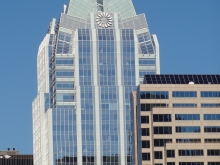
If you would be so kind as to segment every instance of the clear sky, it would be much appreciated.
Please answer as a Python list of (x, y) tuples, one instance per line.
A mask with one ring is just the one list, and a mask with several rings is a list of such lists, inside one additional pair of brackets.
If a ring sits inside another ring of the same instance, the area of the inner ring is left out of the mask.
[[(1, 105), (0, 110), (0, 150), (16, 147), (22, 153), (32, 153), (32, 109), (31, 105), (33, 100), (37, 94), (36, 58), (39, 45), (46, 33), (50, 21), (53, 17), (58, 19), (62, 10), (63, 4), (67, 4), (68, 0), (0, 0), (0, 47), (1, 51), (0, 58), (0, 74), (2, 75), (0, 79), (0, 101)], [(220, 74), (220, 0), (155, 0), (132, 0), (136, 9), (137, 14), (145, 13), (151, 34), (157, 34), (160, 46), (161, 64), (161, 74)]]

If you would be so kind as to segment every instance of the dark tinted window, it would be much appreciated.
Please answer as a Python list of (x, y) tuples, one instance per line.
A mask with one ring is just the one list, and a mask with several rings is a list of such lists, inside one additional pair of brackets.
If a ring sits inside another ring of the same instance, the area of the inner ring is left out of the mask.
[(220, 150), (207, 150), (207, 155), (210, 156), (220, 156)]
[(167, 143), (172, 142), (172, 139), (154, 139), (154, 146), (157, 147), (165, 146), (166, 144)]
[(175, 165), (175, 162), (167, 162), (167, 165)]
[(144, 141), (143, 139), (142, 144), (142, 148), (150, 148), (150, 141)]
[(163, 151), (155, 151), (154, 154), (154, 158), (157, 159), (163, 159), (162, 152)]
[(205, 143), (220, 143), (220, 139), (205, 139)]
[(166, 91), (141, 91), (140, 94), (140, 98), (143, 99), (168, 99), (168, 92)]
[(201, 139), (176, 139), (176, 143), (201, 143)]
[(153, 117), (153, 121), (156, 122), (171, 122), (172, 120), (171, 114), (154, 114)]
[(141, 116), (141, 123), (149, 123), (149, 116)]
[(172, 134), (172, 127), (154, 127), (154, 134)]
[(220, 162), (208, 162), (208, 165), (220, 165)]
[(179, 156), (203, 156), (203, 150), (179, 150)]
[(204, 165), (204, 162), (179, 162), (179, 165)]
[(168, 104), (141, 104), (141, 111), (151, 111), (153, 107), (168, 107)]
[(142, 160), (150, 160), (150, 153), (142, 153)]
[(175, 156), (175, 150), (167, 150), (167, 157), (172, 158), (176, 157)]
[(220, 126), (205, 126), (204, 128), (204, 132), (210, 133), (215, 132), (220, 132)]
[(141, 128), (142, 134), (142, 136), (150, 136), (149, 128)]

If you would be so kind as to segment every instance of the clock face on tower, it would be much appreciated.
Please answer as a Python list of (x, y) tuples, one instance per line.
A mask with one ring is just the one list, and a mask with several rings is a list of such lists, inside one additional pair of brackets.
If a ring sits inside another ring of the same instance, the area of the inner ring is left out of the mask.
[(107, 28), (111, 26), (112, 24), (112, 20), (113, 22), (111, 15), (107, 13), (101, 12), (103, 13), (98, 14), (96, 18), (97, 25), (98, 25), (103, 28)]

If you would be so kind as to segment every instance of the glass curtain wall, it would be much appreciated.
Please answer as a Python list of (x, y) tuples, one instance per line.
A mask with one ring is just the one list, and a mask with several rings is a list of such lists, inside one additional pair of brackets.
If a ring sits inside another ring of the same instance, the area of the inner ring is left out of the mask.
[(99, 75), (100, 97), (100, 102), (101, 124), (102, 122), (101, 129), (101, 135), (102, 133), (101, 141), (101, 145), (102, 145), (101, 149), (103, 154), (102, 159), (103, 165), (106, 165), (110, 163), (113, 165), (117, 165), (119, 160), (118, 156), (119, 154), (119, 146), (118, 127), (119, 129), (118, 120), (118, 103), (116, 81), (116, 66), (115, 31), (112, 29), (98, 29), (98, 51)]
[(91, 40), (91, 33), (89, 29), (80, 29), (78, 30), (79, 50), (79, 80), (81, 95), (81, 120), (82, 126), (81, 124), (82, 130), (82, 156), (83, 162), (86, 162), (86, 164), (90, 164), (94, 162), (95, 152), (94, 143), (95, 145), (94, 136), (95, 132), (94, 127), (94, 106), (94, 102), (93, 98), (94, 94), (92, 84), (92, 76), (91, 78), (92, 72), (92, 62), (91, 64), (92, 59), (91, 46), (92, 45)]
[(124, 103), (125, 121), (125, 125), (126, 133), (125, 131), (126, 141), (126, 150), (127, 160), (126, 160), (128, 165), (131, 163), (132, 146), (131, 142), (131, 138), (132, 134), (131, 135), (130, 116), (130, 93), (136, 89), (136, 76), (138, 75), (135, 75), (135, 51), (134, 34), (133, 29), (122, 29), (121, 31), (121, 35), (122, 55), (122, 68), (123, 78), (124, 94)]

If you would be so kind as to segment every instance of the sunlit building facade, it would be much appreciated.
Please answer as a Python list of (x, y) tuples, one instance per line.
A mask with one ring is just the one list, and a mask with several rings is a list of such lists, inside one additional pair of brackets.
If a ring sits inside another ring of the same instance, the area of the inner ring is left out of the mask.
[(144, 83), (139, 85), (136, 91), (131, 93), (131, 116), (132, 138), (133, 150), (132, 154), (134, 159), (132, 165), (220, 165), (220, 75), (145, 75)]
[(37, 60), (38, 73), (38, 94), (36, 98), (33, 102), (33, 129), (34, 163), (36, 165), (74, 164), (81, 165), (130, 165), (132, 161), (131, 151), (132, 152), (130, 117), (130, 92), (136, 89), (136, 86), (143, 81), (144, 74), (160, 74), (159, 51), (159, 47), (156, 35), (151, 35), (144, 14), (137, 15), (131, 1), (129, 0), (70, 0), (68, 6), (64, 5), (64, 9), (60, 17), (59, 21), (52, 20), (47, 33), (39, 48)]

